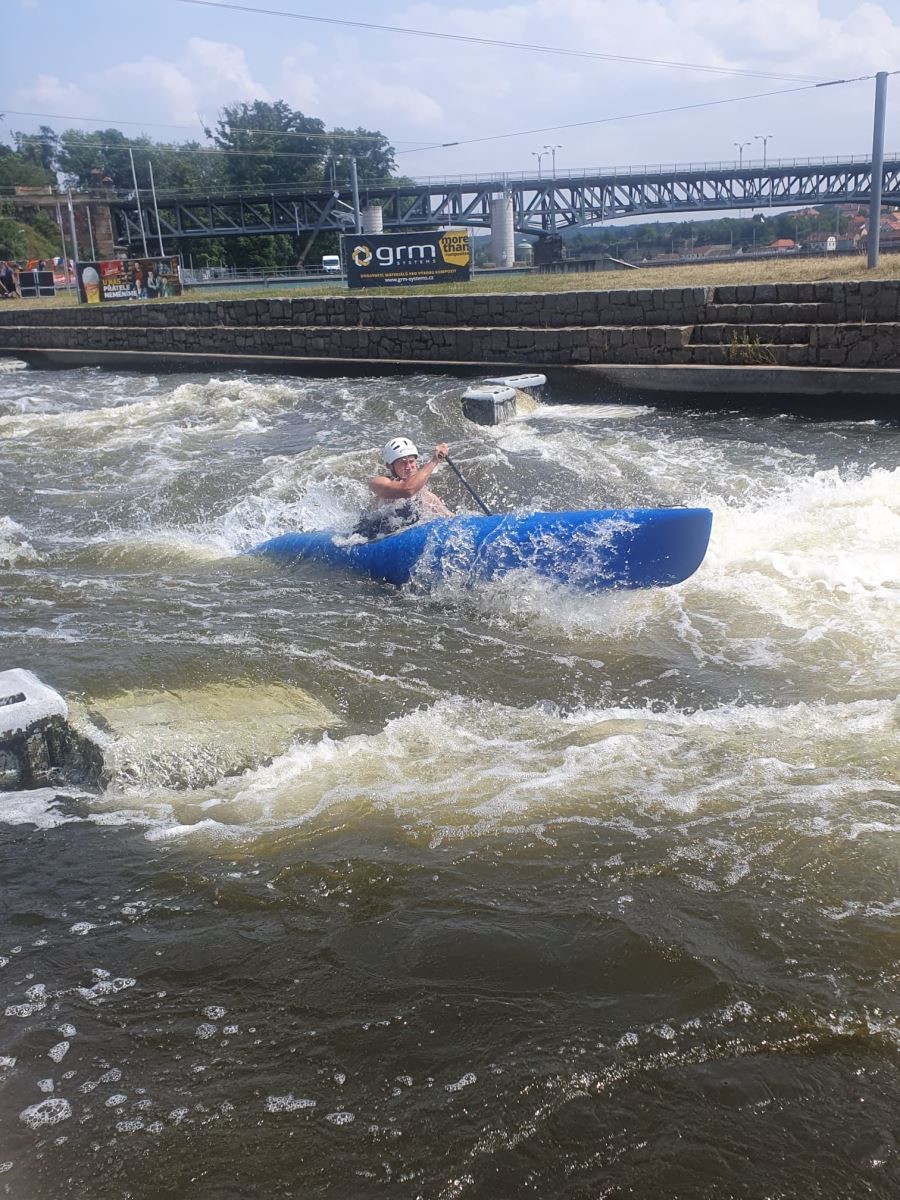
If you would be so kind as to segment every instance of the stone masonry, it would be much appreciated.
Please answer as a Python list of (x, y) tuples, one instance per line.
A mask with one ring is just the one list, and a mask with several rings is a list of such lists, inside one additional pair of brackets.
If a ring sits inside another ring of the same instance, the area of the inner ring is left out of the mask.
[(534, 367), (573, 364), (685, 364), (900, 368), (900, 281), (887, 280), (521, 294), (301, 297), (148, 303), (0, 311), (0, 353), (20, 350), (141, 351), (160, 356), (194, 354), (320, 359), (526, 364)]

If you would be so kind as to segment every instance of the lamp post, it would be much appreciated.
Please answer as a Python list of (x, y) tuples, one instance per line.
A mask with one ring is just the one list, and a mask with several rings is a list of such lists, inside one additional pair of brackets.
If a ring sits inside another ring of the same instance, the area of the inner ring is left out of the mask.
[(564, 148), (560, 145), (545, 145), (543, 151), (551, 153), (552, 169), (552, 176), (554, 179), (556, 174), (555, 167), (555, 155), (557, 150)]
[(763, 149), (762, 166), (765, 167), (767, 158), (767, 143), (773, 135), (754, 135), (754, 140), (761, 140), (763, 143)]
[(739, 151), (739, 167), (742, 167), (743, 161), (743, 149), (751, 144), (750, 140), (746, 142), (737, 142), (733, 143), (735, 147), (737, 147)]
[(542, 178), (541, 168), (542, 160), (546, 152), (542, 151), (543, 152), (532, 152), (533, 156), (537, 158), (538, 174), (538, 179)]

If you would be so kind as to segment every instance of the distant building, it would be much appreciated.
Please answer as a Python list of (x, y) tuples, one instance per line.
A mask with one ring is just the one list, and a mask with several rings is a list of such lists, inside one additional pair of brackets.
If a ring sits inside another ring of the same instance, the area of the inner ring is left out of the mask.
[(798, 249), (797, 244), (793, 239), (787, 238), (779, 238), (767, 246), (767, 250), (778, 251), (792, 251)]

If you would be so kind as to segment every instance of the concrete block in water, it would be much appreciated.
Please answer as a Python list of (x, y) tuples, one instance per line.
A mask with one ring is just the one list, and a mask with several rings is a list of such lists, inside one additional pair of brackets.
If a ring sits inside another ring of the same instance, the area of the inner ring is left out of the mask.
[(102, 772), (102, 754), (96, 745), (73, 730), (68, 723), (68, 710), (65, 700), (30, 671), (22, 669), (0, 671), (0, 791), (64, 785), (97, 786)]
[(516, 392), (514, 388), (507, 385), (485, 383), (468, 388), (463, 394), (463, 413), (466, 418), (480, 425), (496, 425), (511, 419), (516, 416)]

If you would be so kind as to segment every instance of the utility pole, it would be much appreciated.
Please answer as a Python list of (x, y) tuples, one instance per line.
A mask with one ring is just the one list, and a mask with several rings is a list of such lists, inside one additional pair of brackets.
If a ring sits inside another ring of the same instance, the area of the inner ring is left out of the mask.
[(159, 245), (159, 253), (162, 258), (165, 254), (162, 231), (161, 227), (152, 165), (152, 161), (148, 158), (149, 175), (157, 229), (157, 234)]
[(62, 253), (62, 259), (66, 282), (66, 288), (68, 289), (70, 285), (70, 275), (68, 253), (65, 236), (65, 233), (60, 203), (56, 203), (56, 211), (57, 223), (61, 239)]
[(869, 269), (877, 268), (879, 255), (884, 148), (885, 118), (888, 72), (879, 72), (876, 76), (871, 185), (867, 244), (868, 252), (867, 265)]
[(129, 154), (136, 201), (138, 209), (138, 214), (145, 258), (149, 257), (145, 230), (143, 218), (142, 206), (139, 192), (137, 182), (133, 151), (129, 148)]
[(356, 157), (350, 158), (350, 164), (353, 204), (354, 214), (355, 232), (358, 236), (362, 231), (357, 168)]
[(71, 188), (67, 192), (67, 205), (71, 238), (73, 250), (73, 257), (77, 264), (79, 257), (79, 250), (75, 223), (74, 206)]

